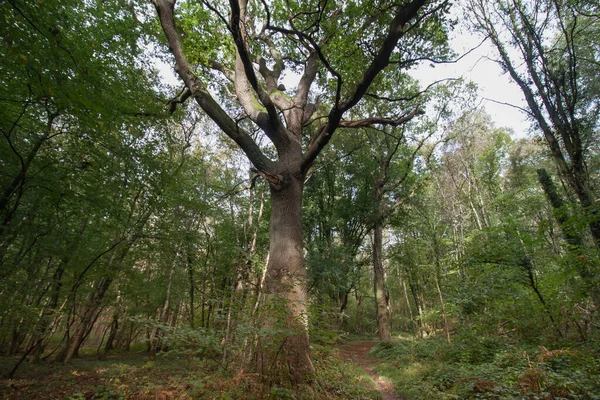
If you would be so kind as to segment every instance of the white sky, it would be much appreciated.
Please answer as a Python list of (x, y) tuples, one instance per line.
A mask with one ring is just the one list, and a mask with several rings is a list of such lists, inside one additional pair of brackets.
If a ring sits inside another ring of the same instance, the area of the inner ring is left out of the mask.
[[(513, 107), (496, 103), (499, 102), (512, 104), (523, 108), (527, 108), (522, 92), (507, 74), (503, 74), (501, 68), (492, 60), (498, 56), (491, 42), (487, 41), (456, 63), (450, 64), (436, 64), (434, 69), (427, 63), (411, 73), (412, 76), (420, 80), (423, 87), (437, 80), (448, 78), (464, 77), (466, 81), (474, 82), (480, 88), (481, 105), (493, 120), (498, 127), (506, 127), (512, 129), (516, 137), (524, 137), (530, 129), (530, 124), (522, 112)], [(451, 46), (459, 56), (478, 46), (481, 42), (482, 38), (458, 28), (450, 36)]]

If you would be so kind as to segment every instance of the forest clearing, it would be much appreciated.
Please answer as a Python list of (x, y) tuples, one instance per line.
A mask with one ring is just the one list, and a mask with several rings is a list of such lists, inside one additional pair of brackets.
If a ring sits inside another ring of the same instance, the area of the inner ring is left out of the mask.
[[(591, 0), (94, 0), (7, 0), (0, 4), (0, 397), (11, 399), (600, 399), (600, 4)], [(492, 107), (510, 108), (527, 120), (527, 128), (492, 117)], [(480, 87), (468, 78), (479, 64), (488, 72)], [(462, 71), (447, 76), (444, 67), (466, 62)], [(420, 78), (438, 67), (443, 75), (426, 82)], [(483, 86), (502, 81), (492, 99)], [(519, 93), (513, 103), (502, 100), (509, 89)], [(459, 45), (475, 40), (473, 48), (457, 50)]]

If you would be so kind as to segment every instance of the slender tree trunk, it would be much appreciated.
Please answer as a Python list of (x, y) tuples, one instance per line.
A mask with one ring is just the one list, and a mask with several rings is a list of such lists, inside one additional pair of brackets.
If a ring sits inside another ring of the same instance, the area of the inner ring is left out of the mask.
[(385, 273), (383, 265), (382, 253), (383, 243), (383, 230), (382, 221), (379, 217), (375, 223), (373, 234), (373, 248), (372, 252), (374, 276), (374, 290), (376, 306), (377, 330), (380, 341), (391, 341), (391, 320), (386, 287), (385, 282)]
[(417, 313), (417, 325), (419, 337), (424, 337), (423, 313), (422, 305), (417, 292), (416, 284), (409, 280), (409, 287), (411, 291), (415, 305)]
[(544, 309), (551, 322), (555, 329), (558, 336), (562, 338), (563, 336), (559, 325), (554, 318), (552, 313), (547, 303), (539, 289), (536, 282), (534, 275), (534, 266), (530, 258), (526, 255), (521, 258), (520, 266), (526, 270), (528, 279), (529, 286), (533, 290)]
[(189, 316), (190, 316), (189, 322), (192, 329), (194, 329), (195, 323), (195, 313), (194, 315), (195, 309), (195, 282), (193, 266), (193, 260), (191, 254), (188, 254), (187, 260), (188, 272), (189, 286), (190, 308), (190, 312)]
[[(162, 309), (159, 309), (157, 317), (157, 322), (163, 325), (167, 320), (168, 312), (171, 298), (172, 284), (175, 267), (177, 262), (178, 254), (176, 254), (171, 264), (167, 285), (166, 291), (165, 298)], [(156, 352), (160, 349), (161, 339), (161, 330), (159, 326), (155, 326), (152, 331), (150, 338), (150, 355), (151, 359), (154, 359)]]
[[(73, 336), (69, 336), (65, 346), (61, 352), (57, 355), (55, 360), (61, 362), (68, 363), (73, 357), (77, 356), (79, 350), (84, 341), (94, 325), (102, 310), (102, 301), (114, 279), (112, 276), (104, 276), (97, 281), (87, 299), (83, 308), (82, 316), (77, 323)], [(108, 273), (116, 271), (120, 264), (126, 256), (133, 242), (126, 245), (119, 253), (113, 252), (108, 262)]]
[(475, 220), (477, 224), (477, 226), (480, 231), (483, 230), (483, 226), (481, 220), (479, 216), (479, 213), (473, 203), (472, 199), (469, 199), (469, 204), (471, 207), (471, 209), (475, 218)]
[[(22, 188), (26, 178), (27, 173), (31, 165), (33, 160), (39, 151), (42, 145), (49, 139), (52, 132), (55, 119), (58, 117), (59, 113), (49, 113), (46, 128), (41, 136), (36, 139), (31, 149), (25, 158), (19, 155), (21, 162), (21, 167), (17, 174), (0, 195), (0, 236), (4, 231), (5, 227), (9, 224), (17, 209), (21, 198)], [(9, 207), (11, 201), (16, 193), (17, 195), (13, 205)]]
[(52, 292), (51, 297), (46, 309), (43, 313), (38, 330), (36, 342), (36, 348), (32, 359), (32, 363), (38, 363), (40, 360), (45, 348), (44, 341), (47, 329), (50, 325), (50, 317), (58, 305), (58, 302), (60, 293), (60, 289), (62, 285), (62, 277), (64, 270), (64, 264), (60, 263), (58, 266), (54, 274), (51, 292)]
[(416, 326), (412, 309), (409, 299), (406, 284), (406, 282), (403, 278), (402, 282), (405, 300), (409, 315), (411, 326), (413, 330), (417, 327)]
[(435, 230), (433, 233), (433, 240), (435, 263), (435, 282), (440, 302), (442, 313), (444, 334), (448, 343), (452, 342), (451, 341), (450, 334), (445, 302), (442, 294), (440, 280), (441, 282), (441, 251)]
[(345, 320), (344, 317), (346, 316), (345, 311), (347, 307), (349, 294), (350, 294), (351, 289), (340, 291), (338, 293), (339, 306), (338, 329), (342, 329), (344, 325)]
[(440, 301), (442, 312), (443, 324), (443, 328), (446, 339), (448, 343), (451, 343), (451, 341), (448, 321), (447, 319), (447, 315), (445, 303), (441, 289), (440, 284), (439, 275), (440, 274), (436, 273), (435, 280), (436, 287)]
[(267, 253), (266, 259), (265, 261), (265, 265), (261, 274), (255, 278), (257, 279), (256, 286), (256, 298), (252, 313), (252, 317), (254, 317), (260, 306), (261, 302), (261, 296), (263, 293), (263, 289), (266, 276), (267, 268), (268, 263), (269, 265), (270, 253)]
[(86, 306), (73, 334), (67, 342), (64, 349), (56, 356), (56, 361), (67, 363), (74, 357), (77, 356), (79, 350), (93, 325), (96, 321), (101, 311), (101, 303), (113, 279), (106, 277), (102, 277), (97, 283), (94, 290), (88, 298)]
[(361, 317), (362, 305), (363, 297), (359, 295), (359, 291), (355, 287), (354, 295), (357, 303), (356, 308), (355, 321), (355, 325), (357, 329), (359, 332), (363, 332), (363, 329), (361, 321)]
[[(244, 276), (245, 284), (242, 299), (240, 306), (243, 309), (246, 305), (249, 289), (253, 279), (252, 274), (254, 265), (253, 263), (253, 259), (256, 252), (256, 246), (258, 235), (259, 226), (262, 219), (265, 201), (264, 190), (261, 190), (260, 203), (258, 215), (256, 221), (254, 221), (253, 214), (253, 206), (250, 207), (248, 222), (248, 231), (252, 231), (252, 236), (249, 243), (247, 243), (247, 250)], [(254, 305), (258, 304), (258, 299), (261, 287), (264, 280), (264, 272), (261, 279), (257, 279), (255, 292), (257, 301)]]
[(294, 333), (268, 344), (263, 342), (263, 348), (258, 355), (258, 369), (264, 376), (273, 377), (279, 375), (287, 377), (295, 385), (310, 381), (314, 378), (315, 372), (310, 356), (307, 314), (306, 271), (304, 258), (301, 209), (303, 182), (303, 177), (291, 175), (284, 176), (277, 188), (271, 187), (271, 208), (269, 260), (265, 277), (264, 288), (267, 298), (268, 308), (275, 314), (266, 316), (270, 324), (278, 324)]
[(112, 321), (109, 328), (110, 330), (106, 343), (104, 350), (104, 354), (106, 355), (110, 350), (114, 349), (114, 343), (119, 327), (119, 317), (120, 309), (117, 309), (113, 315)]
[[(206, 310), (205, 312), (206, 300), (207, 281), (206, 276), (206, 266), (207, 262), (205, 262), (205, 267), (204, 265), (202, 280), (201, 280), (203, 287), (202, 285), (201, 296), (201, 327), (206, 328), (208, 328), (208, 324), (206, 321)], [(206, 259), (208, 256), (207, 254)]]

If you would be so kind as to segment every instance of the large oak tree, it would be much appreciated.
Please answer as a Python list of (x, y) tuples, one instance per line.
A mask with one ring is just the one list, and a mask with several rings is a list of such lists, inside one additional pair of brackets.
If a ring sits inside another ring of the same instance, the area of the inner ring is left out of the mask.
[[(304, 180), (312, 164), (338, 128), (380, 125), (398, 126), (418, 114), (416, 109), (402, 110), (399, 106), (390, 115), (378, 115), (376, 101), (399, 101), (403, 94), (395, 93), (394, 84), (406, 69), (424, 58), (436, 58), (445, 48), (446, 36), (442, 23), (449, 4), (445, 1), (419, 0), (392, 2), (374, 0), (342, 2), (322, 1), (251, 1), (245, 0), (185, 2), (176, 5), (176, 0), (153, 0), (170, 51), (174, 57), (176, 72), (185, 84), (185, 91), (173, 104), (192, 97), (202, 109), (246, 154), (257, 173), (270, 183), (271, 200), (269, 260), (263, 289), (275, 300), (285, 304), (283, 314), (284, 326), (288, 330), (281, 343), (257, 352), (257, 366), (262, 374), (271, 374), (267, 368), (274, 366), (295, 383), (307, 382), (315, 374), (310, 357), (306, 319), (307, 310), (306, 277), (303, 243), (301, 209)], [(285, 76), (300, 78), (294, 90), (282, 86)], [(265, 134), (273, 147), (262, 148), (257, 138)], [(363, 107), (367, 96), (372, 106)]]

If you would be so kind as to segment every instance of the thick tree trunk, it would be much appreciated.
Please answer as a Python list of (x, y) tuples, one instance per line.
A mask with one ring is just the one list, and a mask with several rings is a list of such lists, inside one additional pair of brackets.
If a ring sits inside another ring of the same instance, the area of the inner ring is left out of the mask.
[(578, 197), (583, 208), (584, 214), (589, 218), (589, 227), (593, 237), (596, 247), (600, 248), (600, 212), (596, 203), (594, 196), (589, 188), (587, 174), (585, 179), (582, 177), (583, 173), (581, 174), (576, 174), (576, 187), (575, 189)]
[(376, 220), (373, 232), (373, 251), (372, 251), (374, 275), (374, 290), (376, 306), (377, 328), (379, 339), (383, 341), (387, 341), (391, 340), (391, 321), (386, 287), (385, 282), (385, 274), (383, 266), (382, 254), (383, 242), (382, 236), (383, 232), (383, 228), (381, 219)]
[[(551, 177), (546, 170), (542, 168), (537, 170), (538, 179), (553, 209), (555, 217), (560, 227), (566, 241), (569, 245), (568, 251), (572, 253), (577, 259), (576, 265), (578, 272), (585, 284), (585, 292), (590, 295), (593, 302), (597, 307), (600, 303), (600, 290), (595, 282), (595, 277), (588, 262), (585, 262), (588, 258), (584, 251), (583, 240), (576, 227), (570, 223), (570, 216), (564, 206), (565, 204), (556, 187)], [(590, 222), (590, 228), (597, 246), (600, 238), (595, 233), (594, 221)]]
[(271, 343), (263, 343), (257, 354), (259, 372), (264, 376), (276, 379), (288, 379), (295, 385), (311, 381), (314, 377), (315, 372), (310, 356), (307, 317), (306, 270), (304, 258), (301, 209), (303, 182), (302, 175), (298, 176), (284, 176), (277, 188), (271, 188), (271, 204), (269, 260), (264, 283), (267, 306), (264, 310), (272, 314), (266, 315), (268, 323), (274, 328), (282, 328), (291, 332), (282, 337), (279, 333), (268, 339)]

